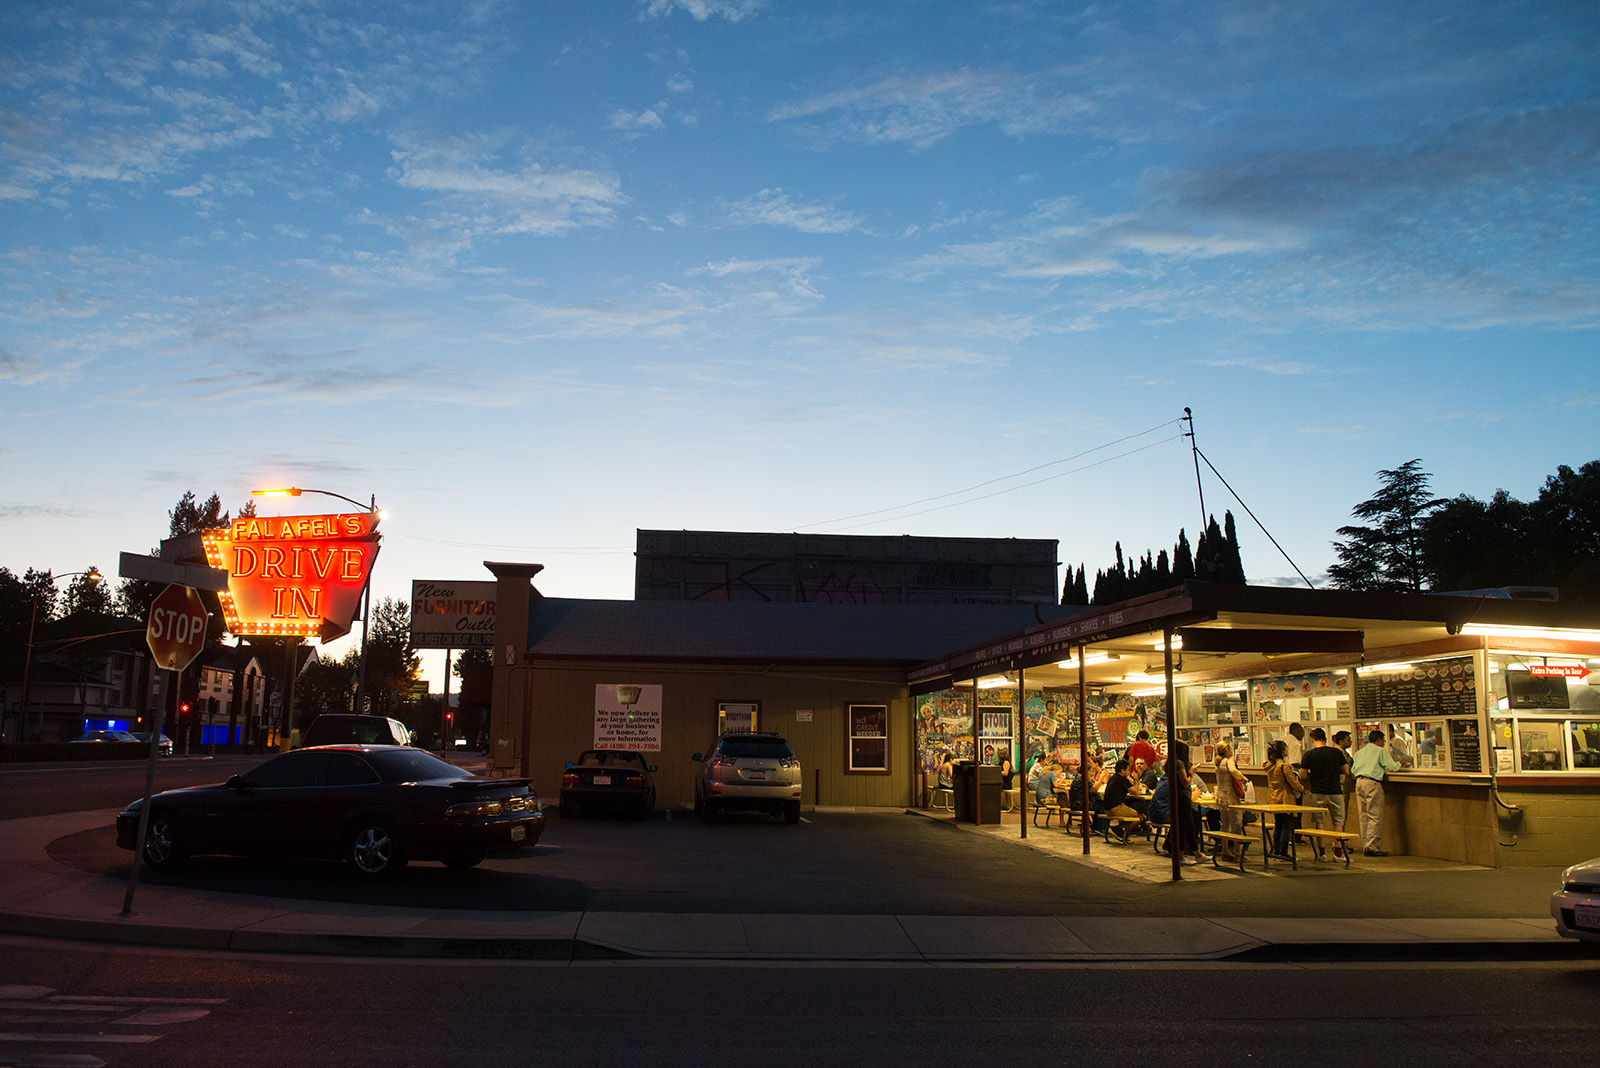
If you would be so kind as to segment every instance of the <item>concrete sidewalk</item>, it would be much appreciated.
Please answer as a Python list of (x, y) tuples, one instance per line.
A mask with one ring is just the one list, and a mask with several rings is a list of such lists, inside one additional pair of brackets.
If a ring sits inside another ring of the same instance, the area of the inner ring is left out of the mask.
[[(82, 872), (49, 858), (51, 841), (109, 824), (115, 813), (90, 811), (0, 822), (0, 932), (98, 942), (289, 954), (552, 960), (651, 959), (727, 961), (919, 962), (923, 963), (1341, 959), (1586, 959), (1588, 948), (1558, 937), (1548, 916), (1511, 919), (1160, 918), (1146, 917), (695, 914), (610, 912), (485, 912), (473, 910), (409, 909), (282, 899), (140, 884), (131, 915), (121, 915), (127, 879)], [(1118, 861), (1160, 870), (1159, 858), (1135, 845)], [(1070, 842), (1030, 837), (1026, 844), (1071, 855)]]

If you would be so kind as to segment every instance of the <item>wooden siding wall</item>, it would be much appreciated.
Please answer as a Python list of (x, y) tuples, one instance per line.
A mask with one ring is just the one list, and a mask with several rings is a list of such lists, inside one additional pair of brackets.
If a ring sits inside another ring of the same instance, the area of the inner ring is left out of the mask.
[[(719, 702), (759, 702), (759, 729), (781, 732), (794, 748), (804, 770), (804, 807), (904, 807), (911, 803), (914, 777), (910, 704), (902, 670), (842, 668), (810, 671), (798, 667), (755, 670), (724, 666), (674, 666), (568, 662), (549, 664), (540, 662), (533, 667), (533, 780), (540, 797), (554, 804), (565, 763), (593, 745), (595, 686), (621, 684), (662, 685), (662, 751), (644, 754), (647, 763), (656, 765), (658, 807), (689, 807), (693, 801), (694, 753), (706, 750), (715, 737)], [(881, 704), (889, 706), (890, 774), (846, 773), (846, 707), (851, 704)], [(796, 711), (810, 709), (811, 721), (799, 722)]]

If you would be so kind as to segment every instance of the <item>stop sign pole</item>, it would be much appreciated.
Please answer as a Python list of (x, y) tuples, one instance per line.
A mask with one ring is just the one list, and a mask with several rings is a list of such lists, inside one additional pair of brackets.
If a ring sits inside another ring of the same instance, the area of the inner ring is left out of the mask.
[(160, 739), (163, 735), (171, 674), (181, 673), (198, 655), (204, 646), (209, 615), (197, 591), (190, 586), (173, 584), (168, 586), (152, 602), (147, 623), (146, 640), (157, 667), (163, 669), (148, 758), (146, 784), (135, 841), (134, 854), (122, 911), (125, 916), (130, 913), (141, 864), (144, 844), (148, 830), (155, 767), (159, 758)]

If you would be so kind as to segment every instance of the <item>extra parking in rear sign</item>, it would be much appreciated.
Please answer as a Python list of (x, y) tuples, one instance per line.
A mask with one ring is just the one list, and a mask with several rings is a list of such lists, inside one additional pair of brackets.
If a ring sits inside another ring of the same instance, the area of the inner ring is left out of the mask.
[(662, 686), (658, 684), (597, 684), (595, 690), (595, 719), (594, 748), (639, 752), (658, 752), (661, 748), (662, 702)]

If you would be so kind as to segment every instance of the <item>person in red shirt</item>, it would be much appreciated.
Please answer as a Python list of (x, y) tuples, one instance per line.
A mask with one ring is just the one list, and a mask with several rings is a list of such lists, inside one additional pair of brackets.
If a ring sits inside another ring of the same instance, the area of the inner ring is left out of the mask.
[(1136, 734), (1136, 739), (1128, 748), (1124, 755), (1130, 764), (1139, 759), (1144, 759), (1148, 768), (1158, 766), (1161, 762), (1159, 755), (1155, 747), (1149, 740), (1149, 730), (1141, 730)]

